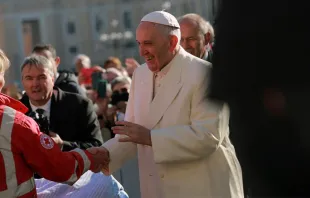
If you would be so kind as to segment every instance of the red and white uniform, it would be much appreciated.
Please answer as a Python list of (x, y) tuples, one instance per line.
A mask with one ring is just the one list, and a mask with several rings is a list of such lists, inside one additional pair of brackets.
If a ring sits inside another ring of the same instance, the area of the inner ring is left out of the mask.
[(24, 198), (37, 197), (33, 174), (36, 172), (43, 177), (49, 180), (70, 184), (72, 184), (85, 172), (93, 167), (91, 153), (77, 149), (70, 152), (62, 152), (60, 149), (49, 136), (40, 132), (38, 126), (34, 120), (22, 114), (28, 110), (23, 104), (5, 95), (0, 94), (0, 197), (7, 198), (13, 197)]

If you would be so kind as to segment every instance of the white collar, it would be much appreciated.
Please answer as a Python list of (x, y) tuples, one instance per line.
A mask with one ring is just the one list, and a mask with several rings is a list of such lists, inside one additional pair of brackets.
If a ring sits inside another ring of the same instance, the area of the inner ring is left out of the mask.
[(41, 109), (45, 110), (44, 114), (49, 118), (50, 116), (51, 100), (50, 98), (47, 103), (41, 106), (36, 106), (31, 103), (30, 98), (29, 101), (32, 111), (36, 111), (37, 109)]
[(154, 77), (157, 78), (157, 77), (162, 78), (166, 76), (173, 64), (172, 62), (180, 52), (181, 46), (180, 47), (180, 48), (177, 52), (177, 53), (169, 63), (163, 68), (158, 72), (156, 73), (154, 73)]
[(171, 64), (167, 64), (169, 65), (166, 65), (163, 69), (156, 73), (154, 73), (154, 76), (157, 77), (162, 78), (167, 74), (171, 67)]

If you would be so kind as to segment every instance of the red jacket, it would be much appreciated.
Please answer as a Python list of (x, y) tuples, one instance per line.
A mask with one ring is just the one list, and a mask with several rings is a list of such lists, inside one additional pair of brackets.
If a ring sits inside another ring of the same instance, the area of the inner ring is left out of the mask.
[(57, 182), (72, 184), (86, 171), (93, 168), (92, 158), (89, 152), (76, 149), (70, 152), (62, 152), (50, 137), (40, 132), (38, 126), (34, 120), (24, 115), (27, 109), (23, 104), (5, 95), (0, 94), (0, 180), (0, 197), (7, 197), (30, 198), (37, 197), (33, 175), (35, 171), (44, 178)]

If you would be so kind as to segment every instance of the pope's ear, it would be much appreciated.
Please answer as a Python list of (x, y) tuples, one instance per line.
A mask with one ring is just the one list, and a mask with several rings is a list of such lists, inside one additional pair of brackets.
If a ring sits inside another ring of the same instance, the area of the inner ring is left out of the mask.
[(178, 41), (178, 40), (177, 36), (173, 35), (170, 35), (169, 40), (170, 38), (169, 42), (170, 46), (169, 47), (169, 51), (172, 52), (174, 51), (177, 45)]

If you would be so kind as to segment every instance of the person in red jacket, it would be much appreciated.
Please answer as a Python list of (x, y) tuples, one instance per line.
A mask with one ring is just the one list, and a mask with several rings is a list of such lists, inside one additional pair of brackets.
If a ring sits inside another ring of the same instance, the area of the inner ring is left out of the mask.
[[(62, 152), (59, 147), (48, 135), (41, 133), (38, 126), (34, 120), (24, 114), (28, 109), (20, 102), (3, 94), (0, 94), (0, 197), (5, 197), (32, 198), (37, 196), (33, 175), (35, 171), (45, 178), (57, 182), (72, 184), (84, 173), (89, 170), (96, 172), (100, 171), (105, 163), (103, 153), (98, 152), (92, 153), (78, 149), (73, 150), (69, 152)], [(4, 85), (4, 74), (10, 63), (4, 52), (0, 48), (0, 91)]]

